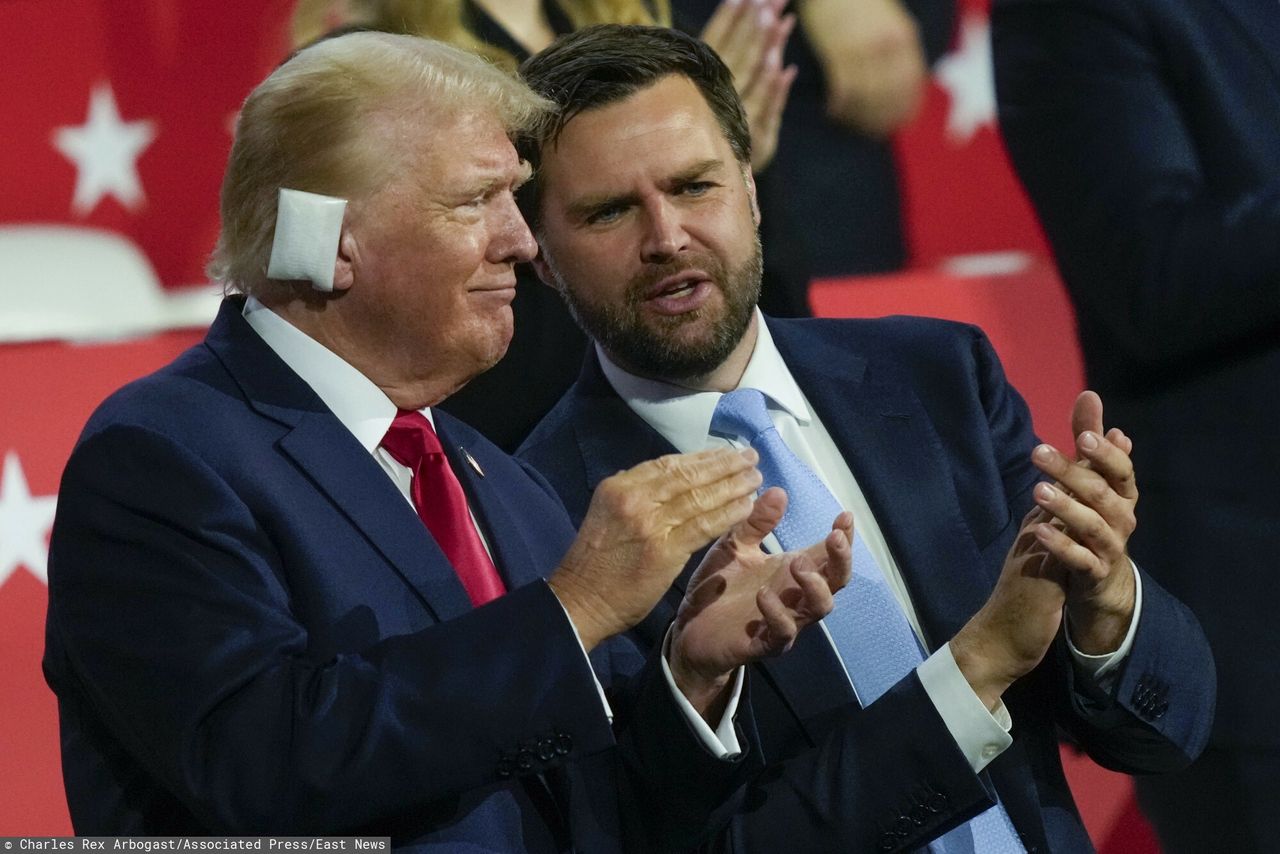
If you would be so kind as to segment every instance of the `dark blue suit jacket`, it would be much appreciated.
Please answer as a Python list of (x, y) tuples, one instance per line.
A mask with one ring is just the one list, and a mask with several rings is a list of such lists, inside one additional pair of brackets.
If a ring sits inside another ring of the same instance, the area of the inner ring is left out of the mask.
[[(586, 660), (560, 605), (541, 577), (559, 562), (575, 531), (542, 479), (445, 414), (437, 413), (436, 427), (511, 593), (475, 610), (441, 551), (388, 477), (312, 391), (261, 340), (241, 316), (242, 301), (228, 300), (206, 339), (166, 368), (115, 393), (92, 417), (65, 470), (51, 546), (45, 673), (59, 700), (65, 784), (77, 834), (242, 833), (308, 834), (358, 832), (392, 835), (394, 844), (441, 851), (616, 851), (620, 846), (612, 733)], [(591, 659), (603, 682), (639, 670), (643, 660), (631, 642), (618, 638), (594, 650)]]
[(1143, 498), (1132, 552), (1197, 613), (1216, 654), (1220, 681), (1215, 743), (1280, 748), (1280, 686), (1271, 664), (1280, 648), (1280, 574), (1273, 568), (1280, 549), (1280, 494), (1273, 483), (1280, 466), (1276, 424), (1280, 416), (1280, 84), (1280, 8), (1274, 0), (995, 0), (993, 11), (994, 56), (1002, 131), (1012, 158), (1045, 227), (1075, 307), (1090, 385), (1102, 392), (1112, 420), (1131, 434)]
[[(859, 709), (830, 645), (821, 633), (806, 632), (792, 652), (759, 668), (753, 678), (753, 704), (758, 737), (771, 770), (742, 791), (728, 839), (738, 851), (910, 850), (990, 805), (994, 786), (1029, 851), (1083, 851), (1091, 847), (1061, 772), (1055, 726), (1065, 727), (1102, 765), (1128, 771), (1160, 771), (1182, 766), (1201, 751), (1212, 716), (1214, 667), (1196, 621), (1187, 610), (1144, 574), (1144, 610), (1132, 652), (1110, 694), (1076, 675), (1062, 642), (1004, 697), (1014, 719), (1013, 744), (980, 777), (972, 773), (913, 672), (867, 710)], [(1038, 474), (1028, 459), (1035, 442), (1026, 405), (1006, 381), (991, 347), (977, 328), (911, 317), (877, 320), (770, 320), (777, 348), (858, 480), (903, 572), (931, 650), (948, 641), (986, 600), (1025, 512)], [(573, 516), (581, 516), (594, 483), (618, 469), (674, 449), (619, 398), (601, 372), (593, 351), (578, 382), (519, 453), (549, 479)], [(651, 616), (653, 632), (669, 617), (679, 591)]]

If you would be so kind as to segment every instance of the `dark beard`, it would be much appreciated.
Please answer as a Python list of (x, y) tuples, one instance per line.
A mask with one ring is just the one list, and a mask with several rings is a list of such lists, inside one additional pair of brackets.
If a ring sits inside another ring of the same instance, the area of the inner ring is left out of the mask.
[[(715, 370), (728, 358), (747, 330), (760, 295), (762, 264), (761, 244), (757, 238), (752, 258), (728, 273), (714, 257), (703, 256), (693, 260), (652, 267), (629, 283), (625, 301), (619, 306), (600, 306), (578, 299), (557, 273), (558, 289), (579, 326), (600, 344), (620, 366), (638, 375), (669, 381), (681, 382), (705, 376)], [(640, 308), (652, 284), (691, 267), (705, 271), (724, 296), (724, 311), (705, 339), (689, 343), (678, 342), (673, 333), (686, 323), (703, 319), (706, 308), (676, 317), (645, 317)]]

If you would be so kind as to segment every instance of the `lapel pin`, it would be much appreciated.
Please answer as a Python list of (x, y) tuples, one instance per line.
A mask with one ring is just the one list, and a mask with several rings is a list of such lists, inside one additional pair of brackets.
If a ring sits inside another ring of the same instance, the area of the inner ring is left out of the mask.
[(484, 471), (476, 460), (465, 447), (459, 446), (459, 449), (465, 457), (467, 461), (470, 465), (481, 478), (485, 477)]

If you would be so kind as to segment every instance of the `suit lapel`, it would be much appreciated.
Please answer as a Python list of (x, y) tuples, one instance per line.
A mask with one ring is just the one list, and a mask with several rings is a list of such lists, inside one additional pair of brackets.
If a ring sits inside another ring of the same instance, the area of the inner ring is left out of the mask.
[(230, 299), (225, 302), (205, 341), (238, 383), (250, 406), (261, 414), (290, 428), (278, 445), (280, 452), (292, 460), (387, 561), (391, 567), (405, 582), (440, 622), (471, 611), (470, 601), (450, 565), (413, 510), (378, 465), (312, 390), (277, 357), (242, 317), (243, 300)]
[(590, 347), (574, 393), (578, 396), (577, 409), (586, 416), (574, 420), (574, 434), (583, 460), (588, 492), (593, 492), (602, 480), (616, 473), (657, 457), (677, 453), (677, 449), (630, 408), (618, 395), (603, 374), (594, 347)]
[(872, 362), (828, 342), (808, 328), (802, 332), (786, 324), (771, 322), (771, 333), (790, 370), (836, 444), (865, 495), (903, 575), (931, 651), (950, 639), (985, 600), (989, 587), (976, 545), (961, 513), (949, 466), (926, 411), (909, 388), (876, 380)]
[(512, 590), (541, 577), (530, 543), (524, 537), (519, 526), (509, 521), (519, 517), (520, 510), (511, 506), (499, 484), (480, 468), (468, 446), (474, 435), (443, 413), (435, 411), (436, 428), (451, 467), (461, 483), (472, 511), (484, 532), (495, 563), (508, 589)]

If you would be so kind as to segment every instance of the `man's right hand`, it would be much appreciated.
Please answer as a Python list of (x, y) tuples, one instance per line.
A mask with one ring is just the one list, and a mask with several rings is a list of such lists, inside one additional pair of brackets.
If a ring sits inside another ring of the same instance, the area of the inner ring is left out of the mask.
[(755, 466), (758, 456), (754, 450), (718, 449), (691, 454), (663, 456), (603, 480), (597, 488), (574, 543), (548, 581), (572, 621), (587, 651), (607, 638), (628, 629), (644, 618), (673, 582), (694, 552), (748, 516), (762, 478)]
[(847, 584), (851, 574), (852, 514), (844, 511), (835, 519), (829, 536), (801, 551), (772, 554), (762, 552), (761, 545), (785, 514), (787, 499), (784, 490), (774, 486), (759, 496), (749, 517), (721, 537), (703, 559), (690, 581), (672, 629), (668, 660), (674, 681), (691, 704), (710, 723), (720, 719), (734, 669), (765, 657), (784, 654), (801, 630), (827, 615), (834, 605), (833, 595)]

